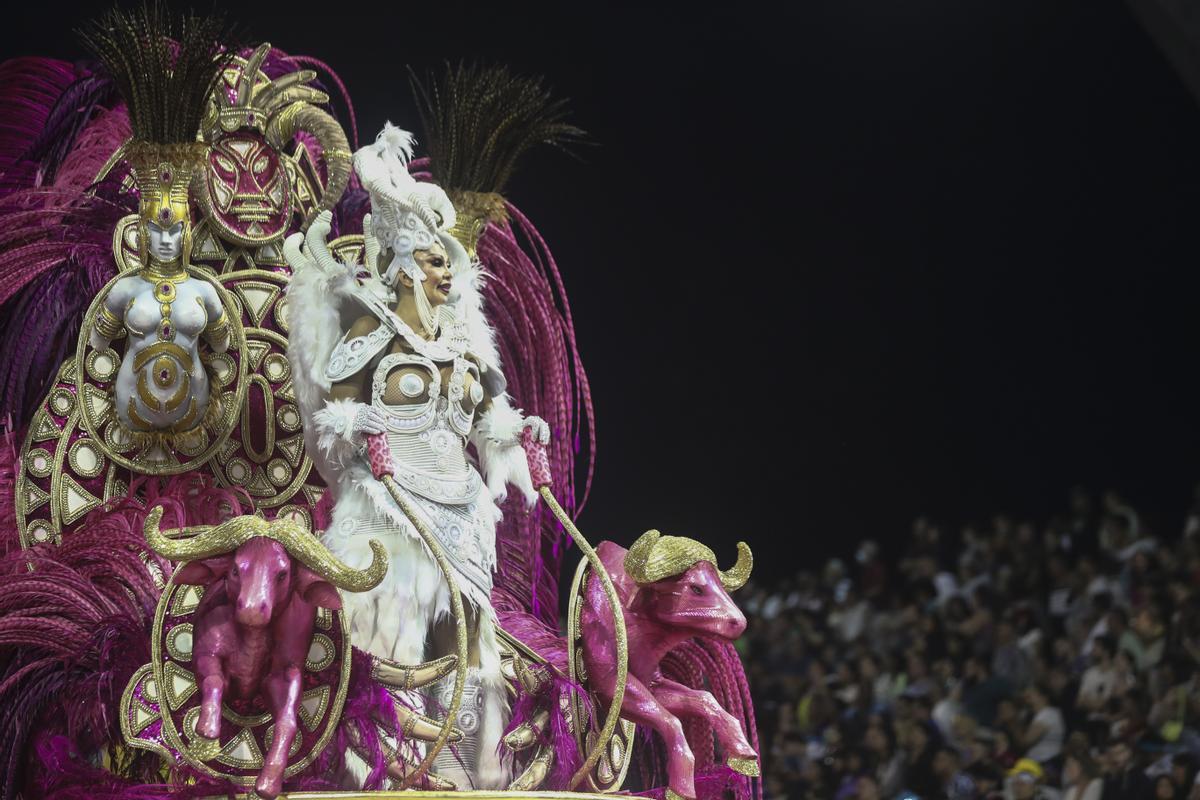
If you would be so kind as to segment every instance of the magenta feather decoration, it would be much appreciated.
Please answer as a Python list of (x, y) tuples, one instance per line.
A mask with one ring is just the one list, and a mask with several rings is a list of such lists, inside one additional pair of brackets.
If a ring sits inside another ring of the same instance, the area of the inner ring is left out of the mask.
[(149, 626), (159, 592), (139, 554), (145, 545), (142, 538), (105, 523), (101, 515), (94, 525), (84, 525), (60, 546), (44, 545), (0, 557), (0, 580), (7, 589), (0, 596), (0, 734), (0, 760), (5, 778), (0, 793), (7, 800), (19, 791), (27, 766), (27, 747), (35, 731), (58, 731), (90, 753), (120, 735), (116, 712), (121, 692), (134, 670), (149, 659)]
[(78, 80), (79, 74), (74, 66), (61, 60), (35, 57), (14, 58), (0, 63), (0, 197), (15, 189), (32, 187), (40, 183), (40, 163), (31, 153), (33, 146), (46, 129), (56, 103), (67, 89)]
[(0, 558), (21, 547), (20, 536), (16, 521), (16, 482), (19, 459), (18, 447), (23, 440), (23, 436), (5, 426), (4, 432), (0, 439)]
[[(117, 100), (115, 87), (109, 75), (84, 72), (65, 89), (49, 112), (43, 128), (30, 147), (26, 157), (38, 164), (37, 185), (61, 185), (58, 180), (61, 166), (74, 154), (81, 152), (90, 156), (96, 155), (92, 143), (83, 140), (82, 133), (93, 124), (94, 115), (110, 113)], [(124, 138), (106, 147), (105, 160), (128, 138), (128, 124)], [(102, 160), (91, 173), (88, 183), (95, 182)]]
[(497, 609), (497, 618), (504, 631), (515, 638), (546, 661), (552, 668), (563, 674), (568, 674), (569, 665), (566, 641), (556, 628), (552, 628), (531, 614), (523, 610)]
[(353, 744), (371, 769), (362, 788), (368, 791), (384, 788), (388, 763), (379, 727), (381, 723), (387, 725), (390, 734), (402, 736), (396, 723), (396, 707), (391, 694), (370, 676), (372, 665), (370, 655), (354, 647), (352, 658), (350, 683), (341, 719), (331, 742), (307, 773), (328, 774), (343, 768), (345, 755)]
[[(579, 357), (572, 317), (556, 261), (538, 230), (513, 204), (506, 203), (510, 223), (489, 223), (478, 243), (478, 255), (489, 275), (484, 290), (486, 315), (494, 328), (509, 392), (524, 412), (544, 417), (553, 432), (548, 455), (555, 482), (553, 491), (567, 512), (575, 517), (583, 509), (594, 468), (594, 417), (587, 377)], [(555, 519), (543, 507), (527, 513), (515, 496), (504, 506), (505, 518), (497, 532), (500, 561), (492, 603), (500, 610), (528, 610), (539, 620), (557, 627), (558, 609), (558, 580), (568, 541)], [(581, 479), (576, 474), (577, 460), (582, 458), (587, 467)]]
[[(595, 462), (595, 426), (592, 398), (575, 339), (575, 328), (558, 265), (540, 233), (516, 205), (505, 203), (511, 223), (488, 224), (478, 243), (479, 258), (491, 274), (485, 288), (487, 316), (493, 325), (510, 394), (527, 413), (542, 416), (551, 426), (551, 443), (547, 453), (554, 478), (553, 492), (570, 516), (578, 516), (586, 502)], [(568, 541), (556, 520), (543, 508), (527, 513), (515, 497), (505, 507), (505, 518), (497, 533), (497, 547), (503, 552), (492, 601), (499, 608), (528, 608), (538, 619), (558, 627), (558, 579)], [(574, 470), (581, 445), (586, 445), (586, 472), (579, 481)]]
[[(698, 767), (694, 777), (697, 800), (750, 800), (751, 791), (748, 785), (749, 779), (724, 766), (719, 765), (707, 767), (702, 769)], [(661, 786), (644, 791), (633, 793), (632, 796), (650, 798), (654, 800), (666, 800), (666, 786)]]
[(26, 424), (66, 356), (74, 352), (82, 319), (89, 303), (116, 272), (111, 246), (112, 233), (117, 221), (135, 208), (132, 196), (122, 194), (109, 182), (95, 196), (60, 189), (25, 189), (0, 199), (0, 417), (11, 414), (18, 427)]
[(87, 123), (72, 138), (70, 148), (52, 165), (43, 159), (43, 168), (48, 174), (53, 165), (54, 187), (61, 190), (84, 192), (94, 185), (100, 177), (100, 172), (108, 163), (112, 156), (131, 137), (131, 129), (127, 111), (122, 103), (114, 107), (97, 109), (95, 113), (89, 116)]

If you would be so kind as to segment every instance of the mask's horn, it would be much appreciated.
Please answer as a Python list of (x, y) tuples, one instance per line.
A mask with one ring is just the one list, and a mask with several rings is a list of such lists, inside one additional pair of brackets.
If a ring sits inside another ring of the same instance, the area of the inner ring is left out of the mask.
[(311, 104), (297, 101), (290, 104), (272, 116), (267, 125), (266, 135), (271, 144), (281, 149), (291, 141), (297, 131), (307, 131), (317, 139), (327, 166), (327, 179), (325, 189), (316, 207), (311, 210), (304, 222), (304, 228), (322, 211), (332, 208), (342, 196), (348, 184), (352, 168), (352, 155), (343, 129), (331, 115)]

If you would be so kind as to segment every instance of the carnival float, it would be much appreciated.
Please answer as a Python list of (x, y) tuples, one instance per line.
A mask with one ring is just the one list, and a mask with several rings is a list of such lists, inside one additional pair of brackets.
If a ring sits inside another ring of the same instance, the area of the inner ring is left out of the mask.
[[(352, 104), (336, 74), (322, 62), (262, 43), (239, 46), (220, 17), (183, 16), (149, 3), (100, 15), (80, 32), (92, 62), (23, 57), (0, 64), (0, 395), (7, 431), (0, 469), (4, 526), (0, 575), (0, 770), (4, 798), (363, 797), (388, 794), (589, 797), (628, 792), (659, 798), (760, 798), (758, 747), (748, 685), (733, 644), (746, 624), (730, 595), (749, 578), (753, 557), (744, 543), (727, 569), (703, 543), (654, 531), (592, 546), (573, 523), (587, 499), (594, 458), (592, 403), (558, 266), (534, 225), (503, 193), (519, 159), (534, 145), (568, 146), (582, 135), (541, 82), (498, 67), (454, 66), (413, 80), (420, 136), (391, 125), (361, 147)], [(570, 548), (582, 554), (560, 619), (559, 580)]]

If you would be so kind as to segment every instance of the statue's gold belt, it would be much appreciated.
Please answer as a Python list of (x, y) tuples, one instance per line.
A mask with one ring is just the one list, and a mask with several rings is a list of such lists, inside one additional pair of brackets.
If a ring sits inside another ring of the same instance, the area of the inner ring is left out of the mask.
[(192, 366), (192, 358), (190, 353), (182, 347), (171, 342), (161, 341), (148, 346), (137, 353), (134, 358), (134, 370), (139, 371), (152, 359), (164, 355), (174, 358), (186, 370)]

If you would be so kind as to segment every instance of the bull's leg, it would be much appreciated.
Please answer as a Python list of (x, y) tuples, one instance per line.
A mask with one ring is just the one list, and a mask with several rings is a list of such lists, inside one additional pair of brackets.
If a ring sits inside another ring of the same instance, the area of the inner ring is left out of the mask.
[(654, 686), (655, 697), (661, 704), (678, 717), (691, 718), (700, 718), (710, 724), (725, 753), (727, 761), (733, 760), (732, 766), (744, 775), (748, 769), (757, 772), (746, 762), (751, 759), (756, 767), (758, 757), (746, 738), (739, 721), (723, 708), (708, 691), (690, 688), (676, 682), (661, 678)]
[[(621, 717), (656, 731), (666, 743), (668, 763), (668, 799), (672, 793), (687, 800), (693, 800), (696, 796), (694, 781), (695, 757), (688, 744), (680, 721), (634, 676), (629, 674), (621, 710)], [(614, 674), (610, 672), (589, 678), (589, 688), (595, 690), (600, 700), (597, 711), (601, 715), (605, 713), (613, 695), (615, 680)]]
[(208, 739), (218, 739), (220, 731), (222, 702), (227, 683), (223, 673), (220, 659), (214, 656), (199, 656), (197, 660), (197, 676), (201, 694), (200, 714), (197, 723), (197, 731), (199, 735)]
[(272, 673), (264, 680), (263, 687), (274, 721), (273, 738), (265, 758), (264, 764), (255, 786), (257, 793), (268, 800), (272, 800), (281, 792), (283, 775), (287, 765), (288, 754), (297, 734), (297, 710), (301, 694), (301, 673), (297, 666), (293, 665)]

